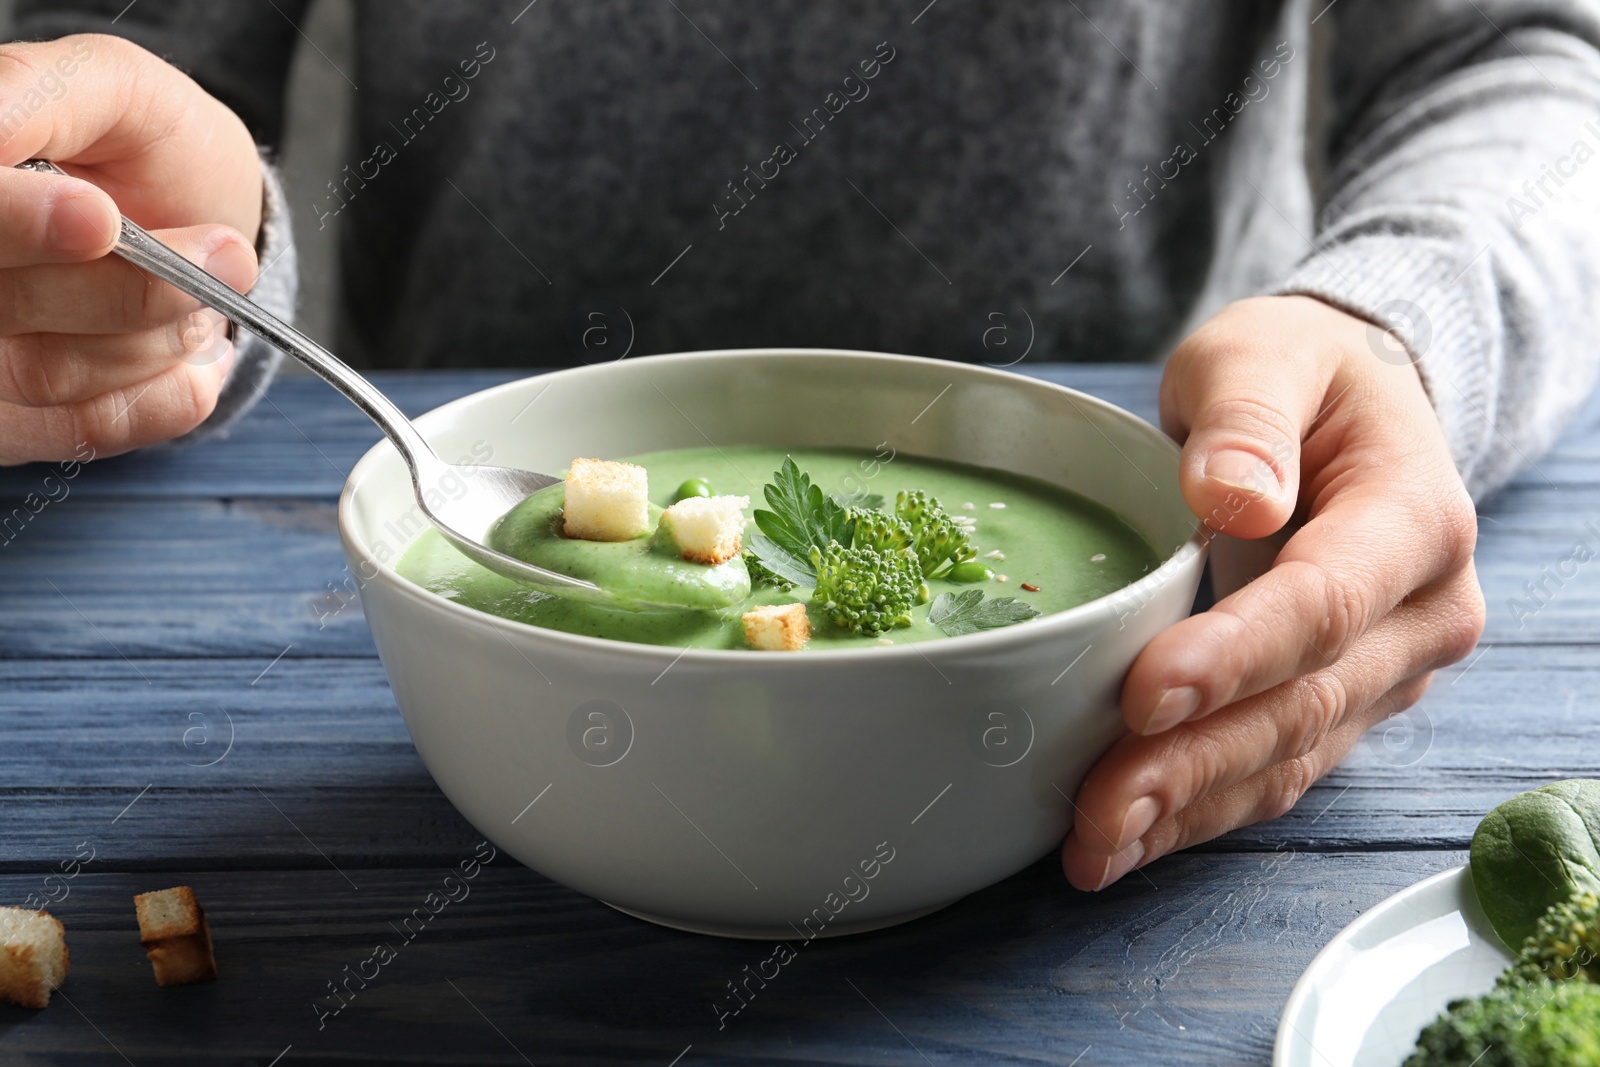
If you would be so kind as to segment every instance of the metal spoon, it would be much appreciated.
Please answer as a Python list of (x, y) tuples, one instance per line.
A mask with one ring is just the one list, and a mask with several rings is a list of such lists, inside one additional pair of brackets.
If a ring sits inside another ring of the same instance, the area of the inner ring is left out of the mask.
[[(409, 470), (419, 508), (446, 539), (470, 559), (495, 572), (546, 593), (611, 608), (633, 611), (684, 610), (683, 606), (643, 602), (612, 593), (595, 584), (527, 563), (489, 547), (485, 540), (494, 523), (533, 492), (561, 482), (559, 478), (519, 469), (485, 465), (463, 466), (442, 461), (399, 408), (367, 380), (321, 346), (212, 275), (180, 256), (124, 216), (116, 254), (217, 310), (300, 361), (342, 393), (374, 421), (401, 454)], [(453, 473), (470, 488), (457, 499), (433, 508), (424, 499), (424, 486), (438, 486)], [(66, 175), (57, 165), (41, 159), (18, 164), (18, 169)]]

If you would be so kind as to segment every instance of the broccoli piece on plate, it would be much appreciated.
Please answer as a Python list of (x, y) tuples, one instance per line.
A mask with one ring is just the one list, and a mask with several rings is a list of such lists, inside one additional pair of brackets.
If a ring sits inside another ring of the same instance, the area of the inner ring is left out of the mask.
[(923, 587), (917, 559), (908, 548), (895, 551), (876, 551), (869, 548), (843, 547), (836, 541), (830, 543), (825, 551), (813, 547), (810, 557), (818, 575), (814, 600), (824, 614), (837, 626), (867, 637), (879, 636), (894, 628), (909, 626), (911, 622), (910, 610), (918, 601)]
[(1526, 980), (1547, 977), (1553, 980), (1580, 979), (1600, 984), (1600, 897), (1593, 893), (1579, 893), (1564, 903), (1552, 905), (1538, 921), (1535, 933), (1526, 940), (1520, 951), (1521, 962), (1502, 981), (1514, 976)]
[(1422, 1030), (1415, 1050), (1403, 1067), (1600, 1067), (1600, 986), (1585, 982), (1539, 980), (1504, 982), (1485, 996), (1451, 1002), (1445, 1013)]

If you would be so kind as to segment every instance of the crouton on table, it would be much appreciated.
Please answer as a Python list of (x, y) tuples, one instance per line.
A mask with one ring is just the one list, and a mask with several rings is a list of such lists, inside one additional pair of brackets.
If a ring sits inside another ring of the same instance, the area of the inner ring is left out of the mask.
[(661, 528), (672, 537), (684, 559), (704, 564), (719, 565), (739, 554), (745, 522), (743, 511), (749, 504), (748, 496), (714, 496), (710, 497), (688, 497), (674, 504), (663, 512), (660, 519)]
[(796, 603), (758, 607), (741, 615), (747, 642), (752, 649), (774, 651), (798, 651), (807, 643), (811, 630), (805, 604)]
[(185, 885), (168, 889), (138, 894), (134, 899), (140, 930), (140, 939), (152, 964), (157, 982), (162, 986), (174, 986), (215, 979), (217, 974), (208, 924), (193, 890)]
[(52, 991), (60, 986), (69, 969), (69, 956), (61, 923), (46, 912), (12, 907), (0, 907), (0, 1000), (35, 1009), (46, 1008)]
[(626, 541), (645, 535), (650, 529), (647, 474), (644, 468), (632, 464), (594, 459), (579, 458), (572, 461), (565, 479), (563, 517), (563, 531), (567, 537), (595, 541)]

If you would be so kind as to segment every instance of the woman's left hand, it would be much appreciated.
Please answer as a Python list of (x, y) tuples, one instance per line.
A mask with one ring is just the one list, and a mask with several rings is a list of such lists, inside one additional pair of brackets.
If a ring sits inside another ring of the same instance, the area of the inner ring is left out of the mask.
[(1419, 700), (1437, 668), (1466, 657), (1482, 633), (1486, 609), (1473, 565), (1476, 515), (1419, 376), (1405, 350), (1376, 327), (1308, 296), (1250, 298), (1225, 308), (1181, 343), (1165, 369), (1160, 396), (1162, 427), (1183, 445), (1180, 486), (1190, 507), (1217, 533), (1210, 550), (1218, 603), (1162, 632), (1141, 652), (1124, 682), (1120, 707), (1131, 730), (1098, 761), (1078, 790), (1074, 826), (1063, 848), (1063, 869), (1074, 886), (1097, 890), (1158, 857), (1289, 810), (1374, 724)]

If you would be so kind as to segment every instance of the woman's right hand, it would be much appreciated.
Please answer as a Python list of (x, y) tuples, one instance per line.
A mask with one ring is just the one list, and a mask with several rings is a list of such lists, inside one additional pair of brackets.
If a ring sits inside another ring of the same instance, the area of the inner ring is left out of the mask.
[[(261, 220), (263, 179), (254, 140), (238, 116), (171, 65), (124, 39), (82, 34), (52, 41), (0, 45), (0, 465), (114, 454), (176, 437), (196, 427), (212, 412), (234, 356), (225, 318), (110, 253), (118, 238), (120, 212), (242, 293), (254, 285), (258, 270), (255, 243)], [(28, 158), (46, 158), (70, 173), (68, 177), (11, 169)]]

